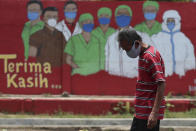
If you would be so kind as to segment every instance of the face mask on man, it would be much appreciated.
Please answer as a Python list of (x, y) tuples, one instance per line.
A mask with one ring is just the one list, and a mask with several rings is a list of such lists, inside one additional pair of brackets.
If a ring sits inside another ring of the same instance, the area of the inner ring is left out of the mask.
[(131, 21), (131, 16), (123, 15), (119, 15), (121, 16), (116, 16), (116, 22), (118, 26), (122, 28), (123, 27), (125, 27), (129, 25)]
[(134, 43), (132, 47), (129, 51), (126, 52), (128, 56), (132, 58), (136, 58), (138, 55), (139, 57), (139, 55), (141, 51), (141, 47), (139, 44), (137, 48), (135, 48), (136, 42), (135, 40)]
[(49, 18), (51, 19), (48, 19), (47, 24), (52, 27), (55, 27), (57, 23), (57, 20), (53, 18)]
[(29, 11), (27, 15), (28, 19), (31, 21), (38, 19), (39, 15), (39, 13), (37, 12), (31, 12)]
[(83, 25), (82, 29), (86, 32), (91, 32), (93, 30), (94, 26), (94, 24), (90, 23), (88, 24), (83, 24)]
[(146, 20), (154, 20), (156, 17), (156, 13), (144, 13), (144, 16)]
[(75, 19), (77, 14), (76, 12), (64, 12), (64, 16), (69, 19)]
[(105, 24), (109, 24), (110, 22), (110, 18), (105, 17), (101, 17), (100, 19), (99, 17), (99, 23), (105, 25)]
[(168, 22), (167, 25), (168, 29), (171, 31), (174, 29), (175, 25), (175, 23), (173, 22)]

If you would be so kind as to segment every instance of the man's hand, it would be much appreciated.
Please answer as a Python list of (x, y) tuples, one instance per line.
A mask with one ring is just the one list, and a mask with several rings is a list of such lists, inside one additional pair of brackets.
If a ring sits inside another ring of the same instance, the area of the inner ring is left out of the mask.
[(159, 114), (154, 112), (151, 112), (149, 118), (148, 119), (147, 128), (151, 129), (156, 126), (158, 117)]
[(157, 90), (154, 104), (152, 110), (148, 119), (147, 129), (148, 128), (152, 128), (156, 126), (158, 117), (159, 116), (159, 112), (158, 114), (160, 107), (161, 103), (163, 99), (164, 91), (165, 87), (165, 83), (164, 82), (160, 82), (159, 81)]

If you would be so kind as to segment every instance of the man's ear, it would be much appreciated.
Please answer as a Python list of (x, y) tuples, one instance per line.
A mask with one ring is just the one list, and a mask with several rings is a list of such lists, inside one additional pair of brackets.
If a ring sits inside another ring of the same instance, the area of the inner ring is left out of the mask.
[(135, 40), (135, 48), (137, 49), (139, 46), (139, 41), (137, 40)]

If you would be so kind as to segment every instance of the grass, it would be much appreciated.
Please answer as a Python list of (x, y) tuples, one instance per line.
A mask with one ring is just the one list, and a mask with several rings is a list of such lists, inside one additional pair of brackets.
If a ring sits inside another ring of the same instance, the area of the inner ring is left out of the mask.
[(169, 112), (167, 109), (165, 112), (165, 116), (163, 117), (168, 118), (196, 118), (196, 109), (191, 109), (190, 111), (184, 112)]
[[(10, 114), (8, 113), (0, 113), (0, 118), (133, 118), (133, 114), (113, 114), (109, 113), (105, 115), (89, 115), (75, 114), (62, 112), (58, 112), (55, 114), (51, 115), (45, 114), (35, 115), (28, 113), (30, 114), (26, 113), (27, 114), (23, 113)], [(165, 118), (196, 118), (196, 109), (192, 109), (192, 110), (185, 112), (169, 112), (167, 109), (165, 113)]]

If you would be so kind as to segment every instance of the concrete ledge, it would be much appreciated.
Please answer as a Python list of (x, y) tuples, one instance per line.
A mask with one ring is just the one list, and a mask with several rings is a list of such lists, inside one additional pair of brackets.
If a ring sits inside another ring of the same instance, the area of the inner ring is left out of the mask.
[[(1, 128), (0, 126), (0, 130), (3, 131), (82, 131), (80, 130), (85, 131), (130, 131), (130, 126), (114, 126), (116, 127), (111, 126), (109, 127), (62, 127), (64, 128), (58, 127), (42, 127), (38, 128), (40, 127), (34, 128), (36, 127), (32, 128), (18, 127), (14, 128), (10, 127), (7, 127)], [(196, 127), (162, 127), (161, 126), (160, 131), (196, 131)]]
[(171, 118), (169, 119), (165, 119), (161, 121), (161, 126), (171, 126), (169, 127), (173, 126), (171, 127), (176, 126), (196, 126), (196, 118)]
[[(121, 119), (115, 118), (23, 118), (25, 119), (17, 118), (0, 118), (0, 127), (11, 127), (9, 126), (18, 127), (75, 127), (73, 126), (80, 127), (97, 127), (116, 126), (130, 126), (132, 122), (132, 118), (129, 119), (125, 118), (127, 119), (119, 118)], [(186, 119), (182, 118), (178, 118), (176, 119), (165, 119), (161, 121), (161, 126), (166, 126), (170, 127), (177, 126), (185, 127), (196, 126), (196, 118), (190, 118)]]
[[(84, 96), (80, 98), (75, 96), (63, 98), (64, 97), (51, 97), (47, 98), (39, 97), (15, 97), (12, 96), (8, 97), (0, 97), (0, 112), (14, 113), (19, 113), (21, 112), (26, 113), (26, 112), (34, 114), (54, 114), (60, 111), (63, 112), (71, 113), (75, 114), (94, 115), (103, 115), (108, 113), (109, 112), (113, 113), (116, 112), (114, 109), (118, 104), (119, 102), (123, 102), (124, 104), (129, 105), (131, 109), (132, 108), (134, 107), (134, 99), (130, 97), (118, 97), (114, 96), (114, 98), (108, 97), (87, 97), (89, 96), (84, 97)], [(194, 108), (196, 108), (195, 103), (196, 105), (196, 99), (168, 99), (167, 102), (168, 102), (172, 105), (174, 105), (174, 107), (170, 107), (169, 110), (175, 112), (183, 112), (188, 111)]]

